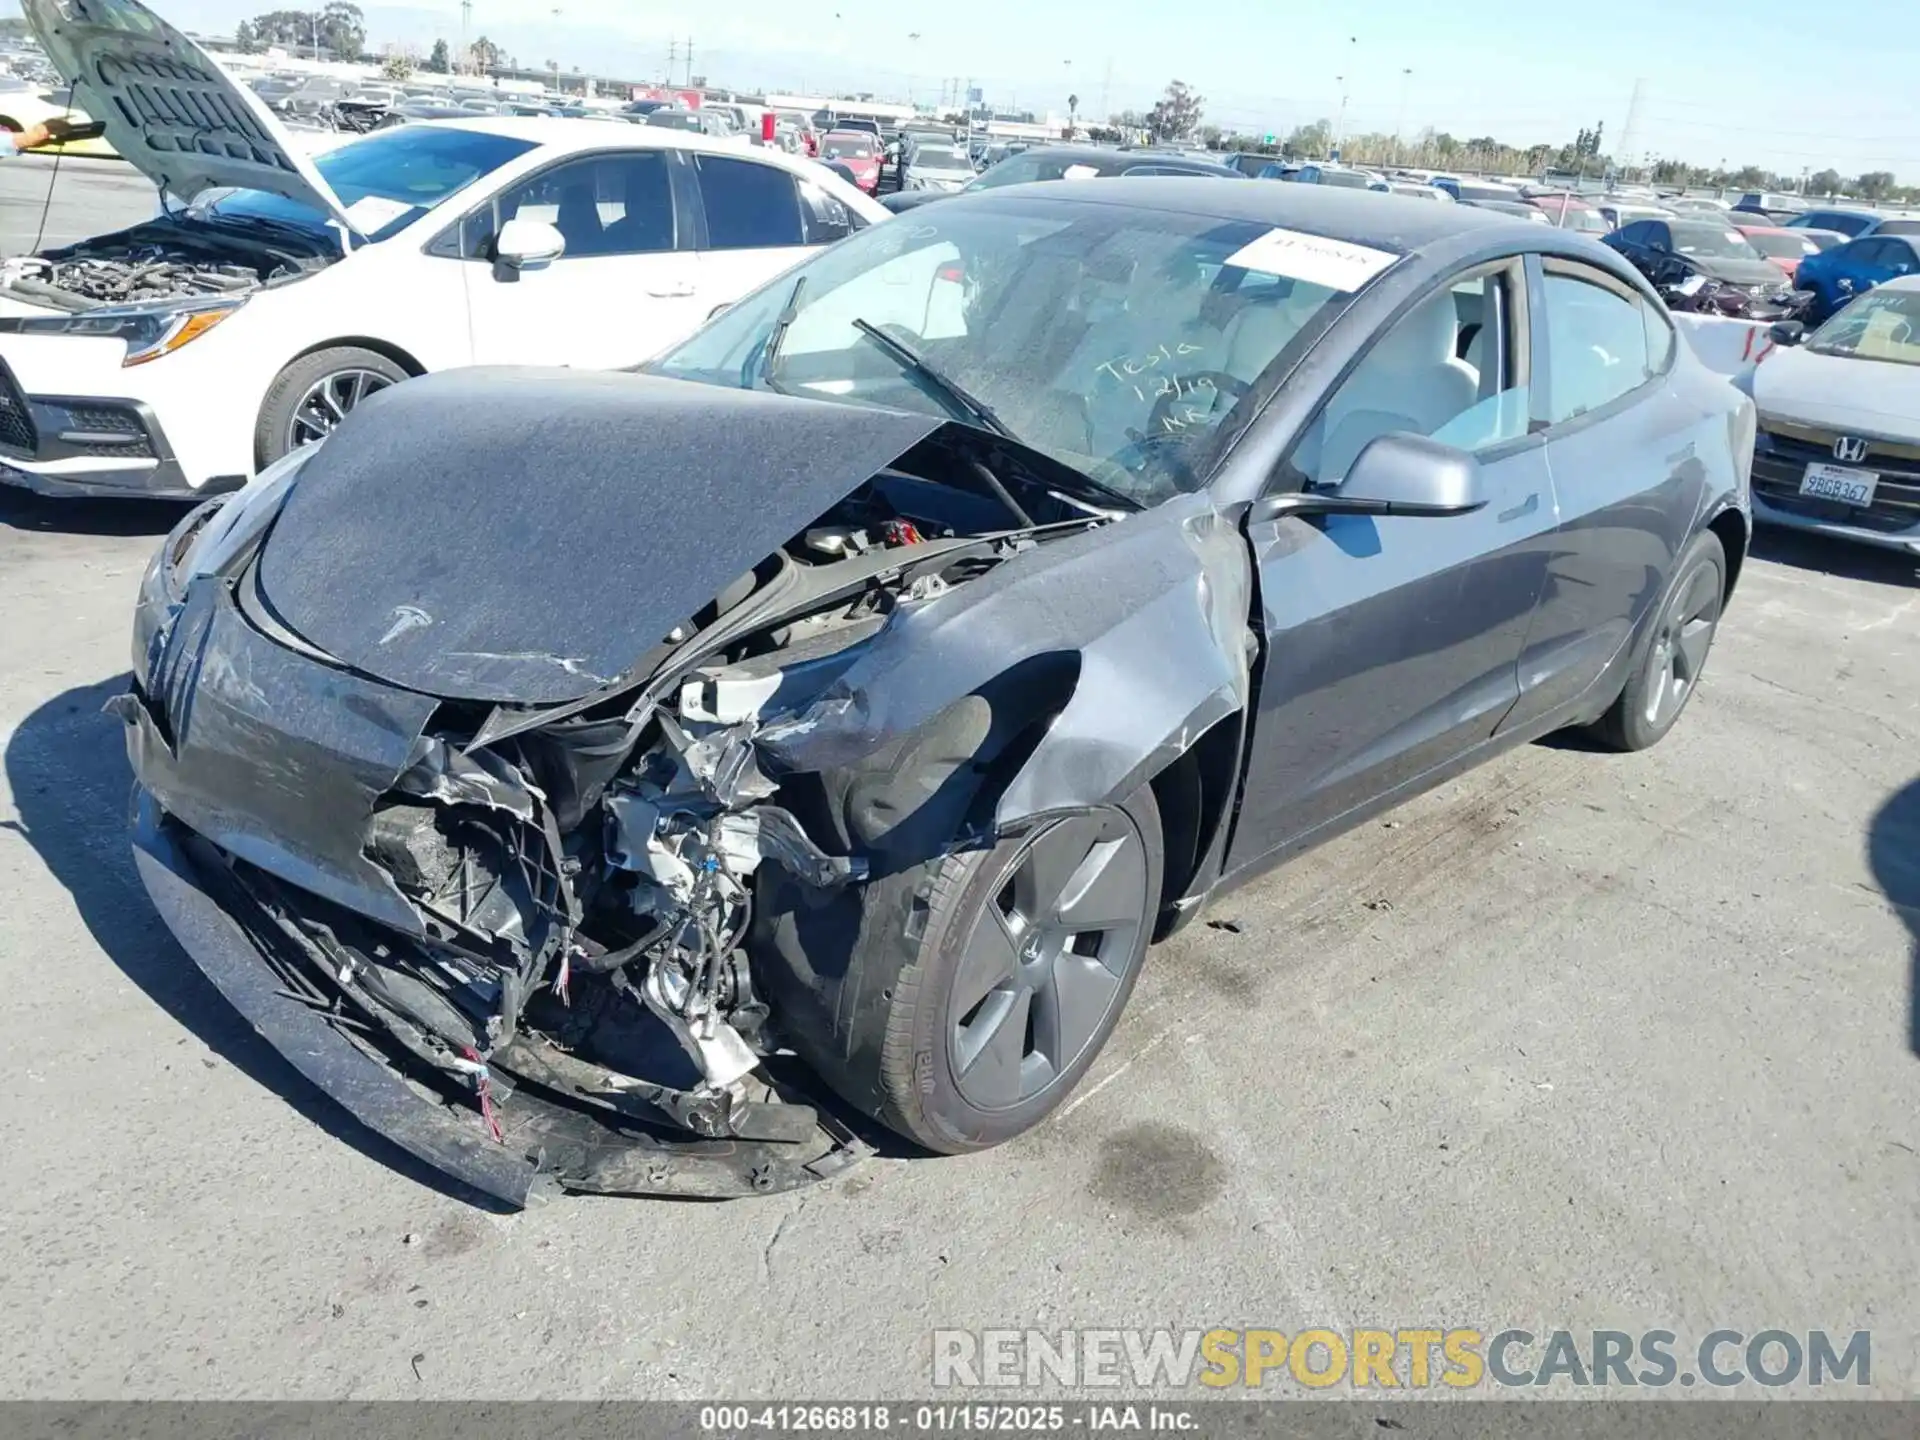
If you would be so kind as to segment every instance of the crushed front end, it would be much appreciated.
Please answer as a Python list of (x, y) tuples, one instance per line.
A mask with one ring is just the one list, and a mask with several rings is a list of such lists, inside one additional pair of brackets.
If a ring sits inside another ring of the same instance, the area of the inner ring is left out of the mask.
[(763, 855), (794, 863), (826, 885), (854, 875), (854, 864), (820, 854), (777, 807), (732, 812), (663, 737), (635, 760), (622, 721), (584, 720), (469, 754), (456, 747), (474, 737), (434, 701), (346, 673), (270, 641), (248, 623), (230, 587), (204, 583), (181, 606), (151, 683), (116, 698), (138, 777), (133, 836), (142, 875), (168, 925), (223, 992), (294, 1064), (372, 1127), (494, 1197), (518, 1205), (551, 1189), (715, 1197), (790, 1189), (834, 1173), (862, 1151), (851, 1132), (817, 1108), (797, 1066), (782, 1062), (740, 947), (750, 913), (749, 873)]
[[(523, 620), (532, 591), (490, 618), (472, 614), (470, 581), (376, 598), (377, 627), (318, 640), (328, 618), (275, 547), (300, 558), (347, 528), (325, 493), (298, 514), (293, 481), (315, 453), (336, 462), (321, 483), (335, 485), (360, 431), (350, 427), (185, 519), (149, 567), (134, 629), (134, 686), (109, 704), (124, 722), (136, 780), (134, 841), (141, 874), (163, 917), (201, 968), (295, 1066), (375, 1130), (499, 1200), (519, 1206), (552, 1190), (717, 1197), (788, 1190), (836, 1173), (865, 1151), (783, 1035), (749, 958), (756, 894), (774, 870), (822, 899), (865, 880), (866, 860), (795, 816), (809, 778), (780, 774), (760, 734), (792, 730), (877, 635), (1055, 534), (1081, 533), (1112, 518), (1070, 506), (1050, 524), (982, 532), (965, 523), (983, 504), (915, 474), (857, 484), (747, 571), (617, 666), (596, 648), (533, 650), (496, 628)], [(434, 624), (475, 637), (425, 646), (416, 632)], [(537, 702), (503, 698), (547, 685)]]

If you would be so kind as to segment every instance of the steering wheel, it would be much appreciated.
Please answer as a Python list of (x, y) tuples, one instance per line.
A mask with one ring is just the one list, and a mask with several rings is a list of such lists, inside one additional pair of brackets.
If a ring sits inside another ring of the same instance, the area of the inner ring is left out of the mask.
[(1157, 396), (1149, 413), (1145, 432), (1136, 438), (1136, 443), (1151, 443), (1163, 438), (1181, 435), (1185, 427), (1172, 423), (1172, 408), (1178, 402), (1191, 398), (1203, 382), (1209, 388), (1236, 401), (1251, 391), (1251, 385), (1228, 373), (1216, 370), (1203, 370), (1170, 377), (1167, 390)]

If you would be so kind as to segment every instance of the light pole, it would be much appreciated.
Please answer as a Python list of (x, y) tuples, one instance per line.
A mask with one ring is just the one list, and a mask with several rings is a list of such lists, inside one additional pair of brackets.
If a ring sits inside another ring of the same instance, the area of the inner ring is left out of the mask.
[[(1338, 115), (1330, 158), (1337, 161), (1344, 136), (1345, 115), (1348, 101), (1347, 74), (1342, 74), (1335, 77), (1341, 88)], [(1357, 49), (1357, 37), (1349, 36), (1349, 52), (1350, 62)]]
[(1399, 167), (1403, 161), (1402, 153), (1404, 125), (1411, 76), (1413, 72), (1411, 67), (1403, 67), (1399, 101), (1394, 132), (1394, 166)]

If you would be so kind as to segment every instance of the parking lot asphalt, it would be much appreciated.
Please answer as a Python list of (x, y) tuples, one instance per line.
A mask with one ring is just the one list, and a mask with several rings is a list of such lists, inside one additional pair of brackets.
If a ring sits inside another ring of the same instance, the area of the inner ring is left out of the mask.
[(1551, 1328), (1873, 1330), (1872, 1394), (1920, 1392), (1920, 1020), (1920, 588), (1912, 563), (1803, 541), (1762, 540), (1691, 708), (1664, 745), (1632, 758), (1537, 744), (1433, 793), (1226, 899), (1203, 924), (1155, 952), (1121, 1029), (1082, 1091), (1043, 1129), (998, 1151), (963, 1159), (882, 1157), (810, 1193), (717, 1205), (575, 1198), (504, 1217), (470, 1206), (313, 1092), (224, 1005), (150, 914), (122, 838), (128, 767), (103, 699), (124, 683), (127, 616), (141, 568), (172, 510), (47, 502), (0, 494), (0, 969), (3, 1291), (0, 1396), (924, 1396), (934, 1327), (1104, 1325)]
[[(885, 1155), (811, 1192), (718, 1205), (573, 1198), (516, 1216), (481, 1210), (310, 1090), (190, 966), (149, 909), (123, 840), (128, 764), (102, 700), (125, 684), (128, 615), (143, 563), (179, 510), (162, 505), (62, 504), (0, 491), (0, 1251), (0, 1397), (925, 1397), (934, 1328), (1112, 1326), (1675, 1330), (1871, 1330), (1873, 1396), (1920, 1396), (1920, 579), (1913, 561), (1796, 537), (1762, 536), (1689, 713), (1656, 751), (1620, 758), (1559, 741), (1520, 750), (1244, 888), (1151, 958), (1127, 1017), (1082, 1090), (1042, 1129), (998, 1151), (956, 1160)], [(10, 199), (23, 169), (0, 165), (0, 214), (18, 223)]]
[(153, 184), (126, 162), (115, 160), (57, 157), (23, 154), (0, 162), (0, 257), (28, 254), (36, 248), (51, 248), (138, 223), (158, 213), (158, 200)]

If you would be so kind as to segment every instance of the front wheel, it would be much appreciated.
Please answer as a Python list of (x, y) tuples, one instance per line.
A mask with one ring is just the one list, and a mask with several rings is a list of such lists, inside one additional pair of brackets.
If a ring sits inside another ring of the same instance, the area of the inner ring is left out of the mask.
[(1696, 687), (1712, 645), (1725, 596), (1726, 555), (1719, 538), (1704, 530), (1683, 551), (1662, 602), (1643, 638), (1635, 666), (1617, 701), (1595, 727), (1596, 736), (1612, 748), (1630, 752), (1648, 748), (1662, 738), (1678, 719)]
[(408, 371), (387, 356), (359, 347), (341, 346), (317, 351), (288, 364), (268, 390), (257, 423), (255, 445), (257, 463), (263, 467), (295, 450), (324, 438), (366, 397), (410, 377)]
[(1116, 1026), (1142, 966), (1160, 902), (1163, 833), (1150, 789), (1145, 787), (1127, 802), (1058, 818), (988, 849), (948, 855), (931, 864), (930, 881), (907, 906), (888, 899), (885, 882), (869, 889), (852, 962), (840, 978), (842, 1014), (852, 1013), (868, 1041), (831, 1049), (796, 1037), (796, 1043), (839, 1093), (900, 1133), (936, 1152), (960, 1153), (998, 1145), (1039, 1124), (1077, 1085)]

